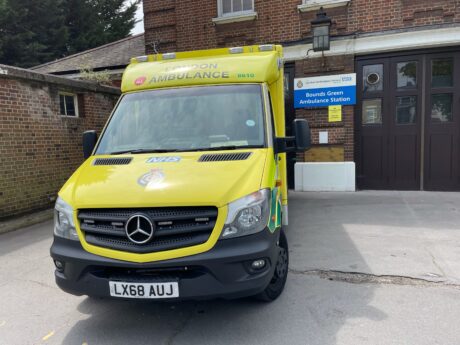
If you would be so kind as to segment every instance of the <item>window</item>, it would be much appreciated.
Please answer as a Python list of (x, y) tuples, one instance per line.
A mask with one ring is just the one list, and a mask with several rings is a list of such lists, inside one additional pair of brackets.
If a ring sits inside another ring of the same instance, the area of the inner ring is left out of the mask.
[(254, 0), (218, 0), (219, 13), (219, 17), (229, 16), (242, 15), (249, 13), (254, 13)]
[(448, 58), (446, 59), (440, 59), (432, 60), (432, 81), (431, 83), (432, 87), (453, 87), (453, 58)]
[(156, 90), (127, 94), (121, 100), (101, 138), (96, 154), (106, 154), (114, 152), (137, 150), (159, 151), (194, 151), (224, 147), (252, 148), (265, 146), (265, 127), (262, 89), (260, 85), (222, 85)]
[(371, 65), (363, 66), (363, 91), (366, 92), (383, 91), (383, 64), (377, 64), (375, 65)]
[(453, 94), (432, 94), (431, 97), (431, 118), (433, 122), (449, 122), (453, 121)]
[(69, 93), (59, 93), (60, 113), (61, 116), (79, 117), (78, 116), (78, 106), (77, 95)]
[(382, 99), (367, 99), (363, 100), (362, 109), (362, 121), (363, 125), (378, 125), (382, 124)]
[(417, 61), (412, 61), (408, 62), (403, 62), (397, 63), (397, 89), (408, 89), (417, 87)]
[(407, 124), (412, 124), (416, 123), (417, 107), (417, 96), (402, 96), (400, 97), (396, 97), (396, 124), (400, 125)]

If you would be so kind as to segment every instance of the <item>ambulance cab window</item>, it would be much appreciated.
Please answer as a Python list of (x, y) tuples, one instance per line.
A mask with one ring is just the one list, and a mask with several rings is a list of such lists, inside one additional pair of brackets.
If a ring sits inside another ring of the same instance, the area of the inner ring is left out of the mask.
[(230, 85), (228, 86), (212, 86), (157, 90), (134, 93), (125, 95), (116, 110), (101, 139), (97, 154), (108, 154), (116, 152), (149, 151), (184, 151), (250, 148), (265, 147), (266, 143), (262, 89), (260, 85)]

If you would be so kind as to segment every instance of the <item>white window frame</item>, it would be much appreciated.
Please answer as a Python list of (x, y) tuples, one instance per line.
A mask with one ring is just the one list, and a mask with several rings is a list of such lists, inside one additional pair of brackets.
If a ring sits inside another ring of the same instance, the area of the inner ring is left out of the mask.
[[(58, 98), (59, 106), (59, 112), (60, 116), (65, 117), (74, 118), (78, 118), (79, 116), (78, 99), (78, 95), (74, 93), (64, 92), (60, 92), (58, 93), (59, 99)], [(67, 111), (66, 104), (64, 101), (64, 107), (66, 114), (61, 114), (60, 103), (60, 97), (63, 96), (73, 96), (75, 111), (75, 115), (67, 115)]]
[(216, 25), (237, 22), (255, 20), (257, 17), (257, 12), (255, 12), (255, 7), (254, 0), (252, 0), (252, 10), (248, 10), (228, 13), (224, 14), (223, 11), (223, 0), (217, 0), (218, 10), (218, 17), (211, 20)]
[(348, 5), (351, 0), (302, 0), (302, 4), (298, 5), (297, 7), (300, 12), (316, 11), (323, 7), (324, 9), (344, 6)]
[[(255, 13), (254, 0), (252, 0), (252, 10), (234, 11), (233, 11), (229, 13), (223, 13), (223, 1), (225, 0), (218, 0), (218, 17), (222, 18), (227, 17), (231, 17), (243, 15), (248, 14), (253, 14)], [(232, 7), (233, 5), (233, 1), (235, 0), (229, 0), (232, 2)], [(242, 2), (243, 2), (243, 0), (239, 0)]]

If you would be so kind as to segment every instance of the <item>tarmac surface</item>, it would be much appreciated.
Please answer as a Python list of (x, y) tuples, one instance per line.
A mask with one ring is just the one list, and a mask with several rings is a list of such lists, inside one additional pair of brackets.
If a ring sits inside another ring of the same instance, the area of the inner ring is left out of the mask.
[(52, 221), (42, 223), (0, 236), (0, 345), (21, 344), (213, 344), (367, 344), (460, 344), (460, 193), (392, 192), (366, 192), (352, 193), (290, 193), (290, 224), (286, 231), (290, 242), (291, 269), (284, 294), (272, 304), (266, 304), (251, 300), (168, 303), (158, 303), (135, 301), (98, 300), (68, 295), (56, 288), (53, 275), (54, 267), (48, 253), (52, 240)]

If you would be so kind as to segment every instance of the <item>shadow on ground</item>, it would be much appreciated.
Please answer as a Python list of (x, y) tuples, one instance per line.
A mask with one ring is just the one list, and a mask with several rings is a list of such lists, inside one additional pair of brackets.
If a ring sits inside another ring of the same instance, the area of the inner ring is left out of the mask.
[[(373, 297), (374, 285), (364, 285), (354, 288), (348, 284), (341, 284), (291, 271), (284, 294), (276, 301), (270, 304), (265, 304), (249, 299), (230, 301), (189, 302), (180, 304), (165, 304), (85, 299), (77, 309), (89, 317), (76, 323), (69, 331), (63, 343), (80, 345), (84, 342), (102, 344), (213, 344), (316, 344), (331, 345), (337, 343), (336, 335), (344, 324), (354, 319), (384, 320), (387, 315), (369, 304)], [(314, 227), (315, 218), (325, 216), (322, 209), (298, 199), (291, 202), (291, 224), (287, 230), (293, 267), (299, 268), (308, 267), (313, 263), (301, 262), (306, 257), (296, 254), (306, 242), (314, 240), (309, 231)], [(333, 228), (337, 255), (342, 251), (346, 251), (348, 258), (361, 267), (366, 267), (366, 263), (341, 225), (337, 223)], [(346, 289), (341, 288), (348, 285)]]
[(29, 246), (34, 246), (38, 243), (43, 241), (47, 241), (51, 243), (52, 239), (53, 229), (53, 221), (51, 220), (46, 222), (33, 225), (11, 232), (3, 234), (0, 234), (0, 239), (1, 243), (0, 248), (0, 257), (16, 251), (21, 250)]
[[(458, 288), (413, 286), (362, 282), (346, 283), (323, 273), (328, 271), (361, 272), (371, 275), (386, 273), (404, 276), (420, 276), (432, 272), (445, 276), (460, 277), (458, 244), (460, 240), (460, 193), (361, 192), (357, 193), (290, 193), (290, 225), (286, 230), (290, 245), (291, 270), (285, 292), (275, 303), (265, 304), (251, 300), (195, 302), (168, 304), (106, 300), (72, 297), (58, 290), (53, 281), (53, 265), (48, 253), (52, 238), (51, 222), (0, 236), (0, 295), (5, 296), (0, 307), (0, 344), (40, 344), (43, 336), (50, 334), (47, 344), (203, 344), (215, 345), (222, 344), (354, 344), (460, 344), (454, 321), (459, 319)], [(323, 274), (314, 274), (315, 270), (322, 270)]]

